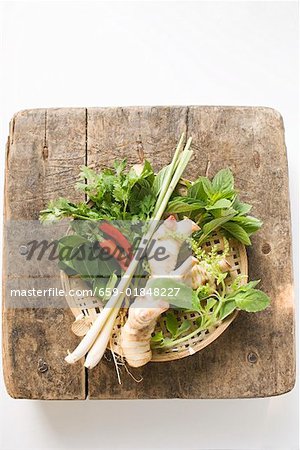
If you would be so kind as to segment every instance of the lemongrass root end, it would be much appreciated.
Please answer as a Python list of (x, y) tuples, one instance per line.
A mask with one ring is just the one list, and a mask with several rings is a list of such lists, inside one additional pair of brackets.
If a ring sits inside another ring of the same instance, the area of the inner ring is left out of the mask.
[(65, 357), (65, 361), (69, 364), (74, 364), (77, 360), (73, 357), (72, 353), (69, 353), (68, 351), (68, 355)]

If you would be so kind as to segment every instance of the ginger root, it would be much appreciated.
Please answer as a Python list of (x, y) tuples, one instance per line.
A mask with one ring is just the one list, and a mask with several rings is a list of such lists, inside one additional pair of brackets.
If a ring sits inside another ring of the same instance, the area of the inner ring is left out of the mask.
[(121, 332), (121, 344), (124, 355), (129, 365), (133, 367), (139, 367), (144, 365), (150, 361), (152, 357), (152, 352), (150, 346), (151, 335), (155, 329), (157, 318), (170, 307), (167, 302), (154, 300), (148, 297), (138, 297), (133, 303), (129, 309), (128, 318)]
[[(137, 367), (144, 365), (151, 360), (152, 356), (150, 345), (151, 336), (155, 328), (158, 317), (169, 308), (169, 303), (161, 300), (151, 298), (150, 296), (140, 296), (130, 305), (127, 321), (121, 330), (121, 346), (123, 351), (123, 355), (130, 366)], [(173, 216), (169, 216), (153, 235), (154, 244), (153, 251), (158, 247), (163, 247), (166, 251), (168, 258), (162, 261), (149, 260), (149, 264), (151, 273), (151, 277), (160, 276), (180, 277), (189, 271), (195, 263), (196, 259), (191, 257), (184, 262), (180, 268), (174, 270), (176, 265), (180, 248), (183, 242), (195, 231), (200, 228), (191, 220), (187, 219), (177, 222)], [(145, 288), (147, 290), (147, 283)]]

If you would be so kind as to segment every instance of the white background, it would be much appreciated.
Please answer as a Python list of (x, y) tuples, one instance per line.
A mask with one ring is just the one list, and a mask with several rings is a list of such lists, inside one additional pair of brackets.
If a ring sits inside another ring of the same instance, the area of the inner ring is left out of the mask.
[[(297, 250), (297, 218), (298, 132), (299, 122), (298, 103), (297, 4), (293, 2), (129, 2), (112, 3), (73, 2), (59, 3), (4, 2), (2, 10), (3, 24), (1, 126), (1, 177), (4, 169), (4, 148), (10, 116), (20, 109), (40, 107), (74, 106), (203, 104), (208, 105), (258, 105), (274, 107), (280, 111), (284, 118), (290, 171), (290, 181), (293, 221), (295, 261)], [(141, 401), (48, 402), (13, 400), (8, 397), (2, 383), (1, 388), (1, 450), (18, 449), (124, 449), (169, 449), (298, 450), (298, 405), (296, 389), (286, 395), (276, 398), (254, 400), (192, 401), (175, 400)]]

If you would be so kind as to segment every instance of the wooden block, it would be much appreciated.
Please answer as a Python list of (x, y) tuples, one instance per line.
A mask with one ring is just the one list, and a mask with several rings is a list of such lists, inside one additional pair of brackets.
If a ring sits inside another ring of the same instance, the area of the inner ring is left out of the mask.
[[(16, 218), (36, 218), (39, 211), (49, 199), (62, 195), (78, 198), (73, 189), (79, 166), (86, 161), (89, 166), (98, 168), (110, 165), (115, 158), (127, 157), (130, 162), (138, 162), (138, 155), (142, 150), (157, 170), (169, 162), (178, 138), (182, 131), (193, 137), (194, 156), (185, 175), (192, 179), (205, 173), (209, 162), (211, 176), (220, 168), (228, 166), (232, 169), (243, 199), (253, 205), (253, 214), (264, 220), (264, 227), (253, 239), (253, 246), (249, 248), (250, 278), (262, 280), (261, 286), (271, 297), (271, 308), (259, 314), (240, 313), (237, 319), (220, 338), (202, 351), (185, 359), (168, 363), (152, 363), (140, 369), (132, 369), (132, 376), (143, 381), (137, 383), (123, 368), (122, 385), (118, 385), (113, 362), (105, 360), (87, 375), (88, 394), (90, 399), (161, 398), (229, 398), (262, 397), (282, 394), (292, 389), (295, 380), (294, 321), (292, 283), (291, 240), (287, 166), (282, 119), (276, 111), (266, 108), (195, 107), (149, 107), (37, 110), (19, 113), (12, 122), (6, 179), (6, 218), (14, 214)], [(4, 308), (4, 369), (8, 391), (15, 397), (38, 398), (84, 398), (84, 372), (81, 363), (70, 367), (64, 364), (63, 357), (67, 343), (73, 349), (77, 341), (69, 330), (71, 316), (67, 310), (8, 310)], [(50, 370), (40, 374), (35, 370), (39, 357), (49, 363)]]

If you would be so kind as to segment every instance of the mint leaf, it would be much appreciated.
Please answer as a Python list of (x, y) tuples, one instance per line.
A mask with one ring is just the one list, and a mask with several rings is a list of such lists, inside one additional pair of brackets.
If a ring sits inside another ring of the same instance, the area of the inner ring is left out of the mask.
[(222, 169), (217, 173), (213, 179), (212, 184), (212, 186), (215, 192), (219, 192), (224, 194), (225, 195), (234, 191), (234, 180), (233, 175), (230, 169), (228, 168), (226, 169)]
[(171, 333), (172, 337), (175, 337), (177, 333), (178, 329), (178, 322), (173, 312), (168, 312), (166, 315), (166, 326), (167, 330)]
[(235, 296), (235, 301), (238, 308), (247, 312), (258, 312), (263, 310), (270, 304), (270, 300), (268, 296), (263, 292), (259, 290), (250, 288), (246, 291), (238, 292)]
[(71, 264), (67, 264), (62, 261), (59, 261), (58, 263), (58, 267), (59, 269), (64, 271), (67, 275), (72, 276), (72, 275), (76, 275), (77, 273), (71, 266)]
[[(230, 291), (234, 292), (234, 294), (239, 291), (245, 291), (251, 288), (254, 288), (259, 284), (260, 280), (251, 281), (247, 283), (243, 284), (241, 284), (243, 279), (245, 279), (246, 276), (242, 275), (238, 275), (234, 280), (230, 287)], [(231, 295), (229, 294), (228, 293), (227, 298)]]
[(251, 235), (252, 234), (260, 229), (262, 225), (262, 221), (251, 216), (237, 216), (232, 219), (232, 220), (241, 226), (245, 231), (247, 233)]
[(216, 209), (229, 208), (231, 206), (232, 202), (230, 200), (226, 199), (219, 199), (212, 205), (210, 205), (206, 206), (206, 210), (212, 210)]
[(212, 198), (213, 194), (214, 194), (214, 190), (210, 181), (207, 177), (199, 177), (192, 185), (188, 190), (188, 195), (192, 198), (204, 201), (207, 201), (208, 198)]
[(237, 290), (238, 292), (242, 291), (244, 292), (248, 290), (253, 289), (260, 283), (260, 280), (254, 280), (242, 285), (240, 285)]
[(234, 216), (233, 214), (229, 214), (229, 215), (222, 217), (217, 218), (212, 220), (204, 225), (202, 229), (204, 235), (207, 236), (213, 231), (222, 226), (227, 222)]
[(74, 247), (78, 247), (78, 246), (88, 242), (87, 239), (83, 238), (83, 237), (76, 234), (72, 235), (65, 236), (58, 241), (59, 246), (60, 248), (64, 247), (68, 247), (72, 248)]
[(229, 222), (222, 224), (222, 228), (229, 232), (232, 237), (233, 237), (242, 243), (246, 245), (251, 245), (251, 242), (249, 237), (247, 233), (241, 226), (231, 221)]
[[(74, 268), (82, 277), (87, 278), (94, 278), (102, 275), (99, 269), (99, 262), (97, 258), (95, 258), (91, 244), (92, 243), (86, 243), (78, 247), (74, 247), (72, 251), (70, 259)], [(103, 274), (105, 277), (108, 274)]]
[(78, 249), (82, 245), (88, 243), (86, 239), (80, 236), (75, 234), (76, 235), (71, 235), (65, 236), (58, 241), (58, 254), (60, 262), (59, 263), (59, 267), (63, 270), (68, 274), (70, 273), (70, 269), (72, 274), (77, 273), (77, 269), (74, 265), (74, 260), (73, 262), (72, 254), (74, 253), (74, 249)]
[(167, 208), (167, 212), (176, 213), (180, 213), (194, 211), (198, 210), (203, 209), (204, 205), (203, 201), (197, 200), (192, 199), (194, 198), (186, 197), (176, 197), (171, 201), (170, 201)]
[(233, 204), (232, 206), (240, 215), (247, 214), (252, 208), (252, 206), (250, 204), (244, 203), (236, 199)]
[(222, 320), (229, 316), (236, 308), (236, 302), (233, 298), (233, 300), (227, 301), (223, 303), (220, 309), (220, 311), (218, 319), (221, 320)]

